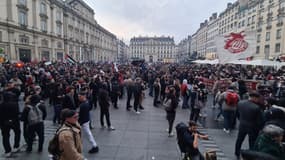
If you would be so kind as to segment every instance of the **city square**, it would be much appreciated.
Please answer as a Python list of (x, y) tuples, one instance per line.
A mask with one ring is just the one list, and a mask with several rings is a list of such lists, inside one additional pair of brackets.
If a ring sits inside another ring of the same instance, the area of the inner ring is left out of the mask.
[(144, 0), (137, 2), (130, 0), (121, 1), (116, 0), (0, 0), (0, 136), (0, 159), (81, 160), (217, 160), (283, 160), (285, 156), (284, 130), (285, 126), (285, 24), (285, 0), (220, 0), (214, 3), (209, 0), (194, 2), (181, 0), (177, 1), (162, 0), (154, 1)]

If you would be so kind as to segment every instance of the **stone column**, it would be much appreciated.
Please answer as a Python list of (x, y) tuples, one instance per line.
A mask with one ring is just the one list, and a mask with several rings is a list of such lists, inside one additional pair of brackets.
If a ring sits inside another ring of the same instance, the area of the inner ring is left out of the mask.
[(32, 5), (32, 11), (33, 15), (32, 13), (33, 17), (33, 29), (38, 29), (37, 24), (37, 15), (38, 17), (37, 10), (37, 6), (36, 2), (38, 1), (34, 0), (33, 0)]
[(54, 5), (52, 4), (50, 4), (50, 18), (51, 16), (50, 20), (51, 32), (51, 34), (55, 34), (54, 29)]
[(32, 57), (32, 61), (35, 60), (39, 61), (40, 60), (39, 57), (39, 48), (40, 44), (38, 36), (34, 35), (33, 40), (34, 38), (34, 55)]
[(13, 17), (12, 2), (14, 1), (10, 0), (6, 0), (7, 2), (6, 1), (7, 7), (6, 5), (7, 9), (7, 20), (9, 21), (13, 21)]
[(14, 42), (15, 44), (14, 34), (14, 30), (10, 29), (8, 29), (8, 33), (9, 45), (9, 50), (8, 59), (11, 60), (17, 60), (17, 55), (19, 51), (16, 50), (15, 46)]

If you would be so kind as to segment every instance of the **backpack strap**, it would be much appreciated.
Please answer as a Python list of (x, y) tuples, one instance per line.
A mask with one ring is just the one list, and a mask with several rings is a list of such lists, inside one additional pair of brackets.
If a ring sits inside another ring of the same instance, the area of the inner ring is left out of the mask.
[(59, 127), (56, 131), (56, 133), (59, 137), (59, 134), (63, 131), (70, 130), (71, 131), (73, 135), (73, 139), (75, 144), (75, 146), (77, 146), (76, 139), (76, 133), (75, 133), (70, 125), (65, 125), (69, 128), (63, 128), (63, 126)]

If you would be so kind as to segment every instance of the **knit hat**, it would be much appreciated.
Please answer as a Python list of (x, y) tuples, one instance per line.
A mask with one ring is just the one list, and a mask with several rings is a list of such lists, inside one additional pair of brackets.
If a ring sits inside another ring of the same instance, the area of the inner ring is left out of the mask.
[(71, 110), (67, 108), (65, 110), (64, 108), (61, 112), (61, 118), (63, 121), (67, 118), (69, 118), (73, 116), (77, 113), (75, 110)]
[(34, 105), (40, 102), (41, 99), (39, 95), (34, 94), (34, 96), (33, 94), (30, 98), (30, 102), (33, 106)]

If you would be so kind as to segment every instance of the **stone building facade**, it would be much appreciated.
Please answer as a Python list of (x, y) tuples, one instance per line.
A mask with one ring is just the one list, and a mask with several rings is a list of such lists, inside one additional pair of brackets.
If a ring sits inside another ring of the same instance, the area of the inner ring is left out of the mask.
[(176, 61), (174, 37), (167, 37), (161, 36), (163, 37), (135, 37), (130, 40), (130, 48), (131, 58), (137, 59), (136, 58), (143, 59), (147, 62), (151, 62), (149, 63), (156, 62), (163, 62), (167, 63), (170, 62), (174, 62)]
[(24, 62), (39, 61), (60, 61), (64, 60), (65, 54), (69, 54), (73, 58), (78, 61), (87, 61), (112, 60), (113, 55), (117, 52), (116, 36), (111, 33), (98, 24), (94, 18), (94, 12), (92, 8), (87, 5), (84, 1), (80, 0), (6, 0), (2, 0), (0, 3), (1, 8), (0, 11), (0, 47), (4, 54), (9, 60), (14, 61), (20, 60)]
[(215, 42), (215, 39), (219, 34), (218, 20), (217, 13), (213, 13), (209, 20), (207, 28), (207, 32), (206, 49), (206, 53), (205, 57), (208, 59), (216, 59), (217, 57), (217, 53), (216, 55), (217, 49)]
[(180, 62), (186, 61), (190, 58), (191, 44), (191, 36), (188, 36), (188, 37), (180, 41), (178, 45), (177, 46), (177, 61)]

